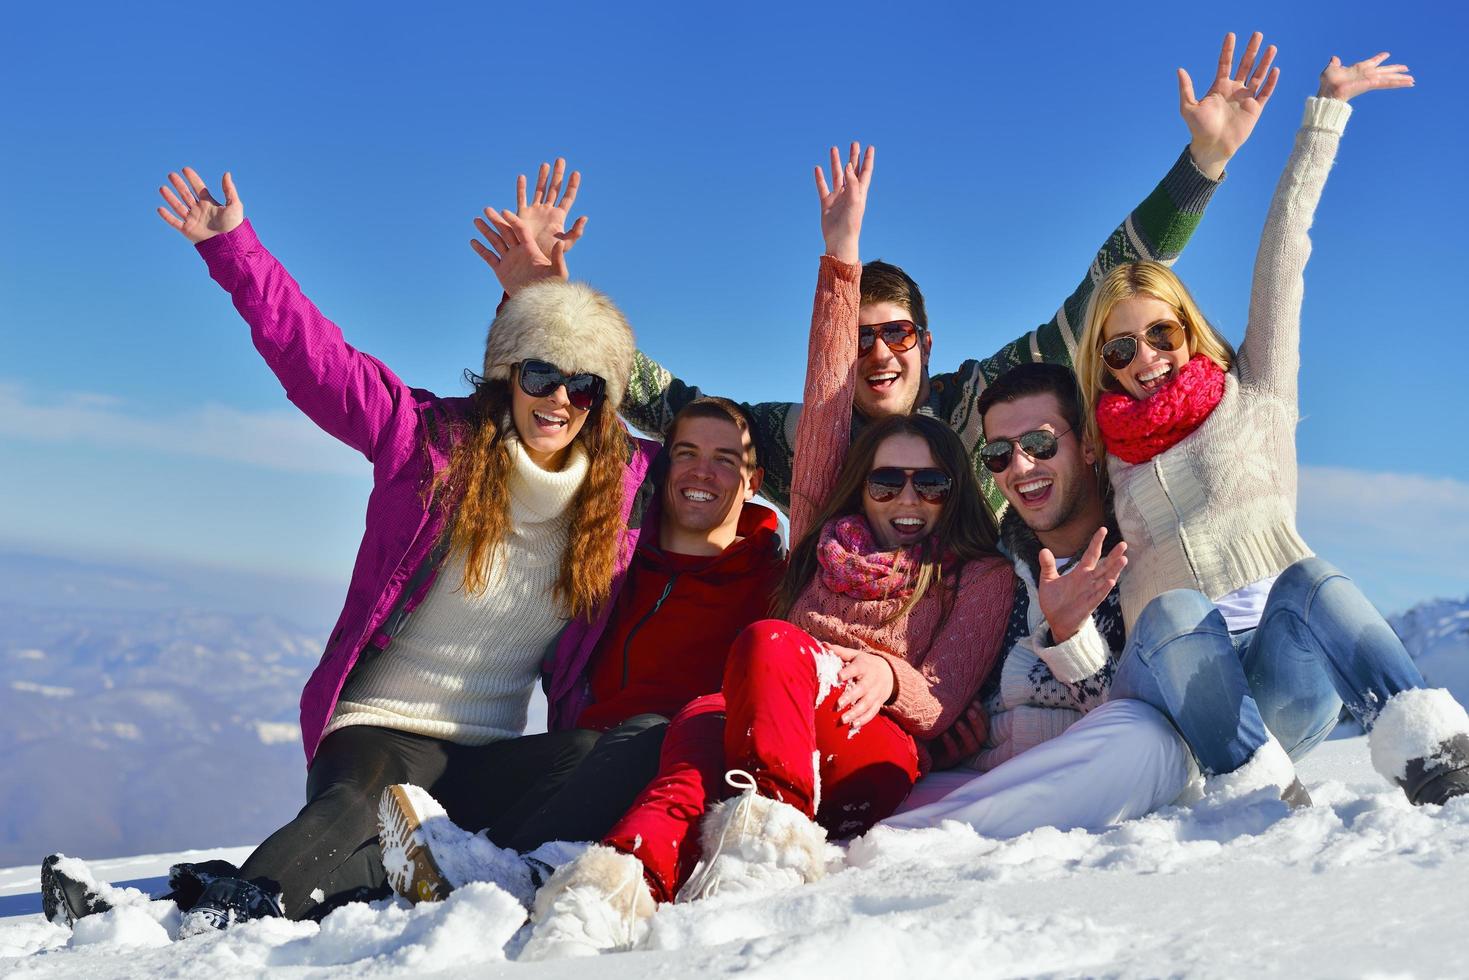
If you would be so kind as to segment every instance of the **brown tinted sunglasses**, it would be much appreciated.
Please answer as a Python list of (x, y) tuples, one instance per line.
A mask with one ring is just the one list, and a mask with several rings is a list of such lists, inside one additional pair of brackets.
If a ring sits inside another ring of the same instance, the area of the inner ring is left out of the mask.
[(860, 326), (858, 338), (858, 356), (863, 357), (870, 353), (879, 337), (890, 351), (897, 353), (909, 350), (916, 344), (918, 337), (918, 329), (913, 321), (905, 319), (876, 324)]
[(1102, 345), (1100, 352), (1105, 364), (1114, 370), (1121, 370), (1127, 367), (1137, 355), (1139, 337), (1156, 351), (1170, 352), (1179, 348), (1183, 343), (1185, 331), (1183, 325), (1171, 320), (1162, 320), (1149, 325), (1139, 334), (1130, 334), (1116, 337)]

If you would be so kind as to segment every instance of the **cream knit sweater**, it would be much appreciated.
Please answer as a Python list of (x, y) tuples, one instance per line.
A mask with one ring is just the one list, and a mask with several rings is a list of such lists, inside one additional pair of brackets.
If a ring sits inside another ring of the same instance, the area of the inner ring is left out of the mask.
[(578, 441), (562, 471), (548, 472), (533, 464), (518, 439), (510, 441), (515, 463), (509, 481), (511, 530), (493, 557), (485, 591), (469, 596), (462, 590), (463, 556), (455, 551), (446, 558), (426, 596), (388, 649), (359, 663), (349, 675), (326, 734), (349, 725), (365, 724), (419, 734), (467, 745), (480, 745), (521, 735), (525, 725), (530, 695), (544, 658), (568, 620), (551, 596), (568, 536), (571, 503), (588, 472), (588, 457)]
[(1311, 552), (1296, 530), (1297, 466), (1295, 440), (1303, 272), (1311, 249), (1308, 231), (1351, 108), (1343, 101), (1310, 97), (1292, 153), (1272, 200), (1257, 256), (1246, 333), (1235, 364), (1226, 375), (1224, 396), (1206, 421), (1189, 436), (1148, 462), (1132, 465), (1110, 455), (1108, 461), (1120, 531), (1128, 546), (1128, 565), (1120, 584), (1123, 614), (1129, 632), (1145, 605), (1167, 589), (1192, 589), (1214, 600), (1250, 583), (1276, 575)]

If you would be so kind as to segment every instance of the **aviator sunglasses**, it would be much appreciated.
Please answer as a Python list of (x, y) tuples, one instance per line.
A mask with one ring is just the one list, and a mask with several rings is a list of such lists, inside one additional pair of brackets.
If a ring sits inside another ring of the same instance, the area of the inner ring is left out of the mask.
[[(1150, 325), (1140, 333), (1141, 339), (1156, 351), (1170, 352), (1179, 348), (1183, 341), (1184, 328), (1176, 321), (1164, 320)], [(1137, 356), (1139, 335), (1129, 334), (1117, 337), (1103, 344), (1100, 353), (1106, 365), (1114, 370), (1122, 370)]]
[(533, 398), (542, 398), (553, 394), (558, 387), (565, 387), (568, 400), (572, 406), (580, 410), (589, 410), (601, 397), (605, 388), (604, 378), (590, 373), (566, 374), (551, 364), (538, 360), (527, 360), (521, 363), (519, 373), (519, 386), (524, 393)]
[(899, 496), (910, 481), (916, 494), (927, 503), (942, 503), (950, 494), (952, 481), (948, 474), (937, 468), (917, 468), (879, 467), (870, 471), (866, 479), (866, 492), (873, 501), (881, 503), (892, 500)]
[(890, 351), (896, 353), (910, 350), (918, 340), (918, 327), (910, 320), (897, 320), (883, 323), (859, 326), (858, 355), (863, 358), (872, 350), (879, 336)]
[(1049, 460), (1057, 454), (1059, 438), (1072, 431), (1069, 427), (1064, 431), (1057, 433), (1042, 429), (1028, 431), (1013, 439), (1004, 438), (987, 442), (980, 450), (981, 459), (990, 471), (997, 474), (1002, 473), (1010, 466), (1016, 446), (1033, 460)]

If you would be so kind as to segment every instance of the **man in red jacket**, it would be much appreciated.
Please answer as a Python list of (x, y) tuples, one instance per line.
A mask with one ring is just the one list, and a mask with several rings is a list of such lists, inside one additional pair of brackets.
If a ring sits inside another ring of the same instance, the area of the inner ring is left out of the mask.
[[(690, 700), (720, 690), (727, 653), (736, 636), (749, 624), (766, 617), (785, 566), (776, 511), (752, 501), (763, 477), (748, 422), (739, 407), (727, 399), (703, 397), (681, 408), (671, 426), (653, 476), (659, 495), (628, 572), (581, 682), (586, 703), (577, 722), (586, 735), (588, 752), (570, 773), (547, 773), (490, 832), (495, 844), (526, 854), (549, 841), (599, 840), (657, 773), (661, 744), (669, 719)], [(440, 899), (464, 881), (451, 880), (433, 851), (447, 842), (440, 823), (431, 836), (421, 826), (441, 814), (426, 795), (390, 787), (383, 796), (381, 840), (388, 877), (397, 892), (412, 901)], [(530, 869), (514, 868), (503, 882), (498, 861), (479, 871), (520, 893)]]

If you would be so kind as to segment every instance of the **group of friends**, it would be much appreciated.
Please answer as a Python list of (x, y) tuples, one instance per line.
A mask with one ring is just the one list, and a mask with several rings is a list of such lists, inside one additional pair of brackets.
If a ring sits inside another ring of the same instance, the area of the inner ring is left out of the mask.
[[(932, 333), (919, 287), (898, 265), (862, 260), (861, 231), (876, 155), (856, 144), (815, 171), (825, 249), (819, 264), (802, 402), (749, 404), (703, 394), (645, 356), (610, 298), (569, 278), (567, 260), (586, 219), (567, 225), (581, 175), (543, 164), (532, 195), (521, 177), (515, 210), (485, 210), (474, 245), (505, 289), (469, 396), (444, 398), (411, 386), (345, 340), (256, 236), (230, 174), (216, 197), (192, 168), (170, 176), (160, 216), (195, 245), (295, 406), (371, 461), (375, 480), (345, 606), (300, 702), (308, 772), (305, 808), (237, 867), (220, 861), (175, 866), (169, 880), (186, 936), (265, 916), (317, 919), (346, 902), (398, 895), (430, 902), (479, 877), (496, 881), (531, 909), (524, 959), (635, 947), (659, 903), (815, 881), (842, 863), (834, 843), (884, 825), (916, 829), (954, 818), (997, 838), (1045, 826), (1096, 829), (1195, 798), (1263, 794), (1297, 808), (1312, 802), (1294, 767), (1348, 711), (1366, 729), (1375, 767), (1418, 805), (1469, 793), (1469, 717), (1446, 691), (1427, 688), (1400, 640), (1348, 577), (1314, 554), (1296, 530), (1299, 341), (1308, 232), (1356, 95), (1413, 84), (1403, 65), (1331, 60), (1306, 110), (1262, 230), (1243, 342), (1236, 351), (1205, 317), (1171, 268), (1276, 87), (1275, 50), (1255, 34), (1237, 61), (1230, 34), (1204, 97), (1180, 70), (1180, 99), (1192, 140), (1155, 188), (1107, 238), (1053, 318), (987, 357), (931, 373)], [(46, 913), (60, 923), (108, 909), (118, 897), (75, 860), (53, 854), (41, 868)], [(522, 736), (536, 681), (547, 697), (549, 732)], [(775, 509), (789, 515), (788, 557)]]

